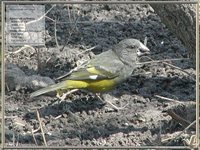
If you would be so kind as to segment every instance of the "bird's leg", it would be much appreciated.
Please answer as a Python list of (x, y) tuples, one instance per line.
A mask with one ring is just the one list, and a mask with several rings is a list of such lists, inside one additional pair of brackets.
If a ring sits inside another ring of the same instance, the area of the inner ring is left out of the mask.
[[(102, 98), (100, 93), (95, 93), (95, 96), (100, 100), (104, 103), (102, 104), (106, 104), (105, 100), (102, 99), (104, 98)], [(92, 94), (93, 94), (93, 93), (92, 92)]]
[(60, 102), (64, 101), (66, 97), (66, 94), (61, 91), (62, 90), (57, 90), (57, 92), (56, 97), (60, 99), (61, 101)]
[(79, 90), (80, 89), (73, 89), (67, 92), (64, 92), (60, 90), (57, 91), (57, 93), (56, 97), (57, 97), (62, 100), (60, 102), (64, 101), (66, 99), (67, 95), (71, 94)]
[(127, 105), (126, 103), (126, 105), (122, 107), (118, 107), (116, 106), (104, 97), (103, 99), (102, 96), (103, 98), (102, 94), (100, 94), (96, 93), (95, 95), (102, 101), (107, 103), (111, 105), (116, 111), (124, 109)]
[(66, 94), (65, 92), (62, 96), (59, 96), (57, 93), (56, 97), (58, 97), (61, 101), (60, 102), (64, 101), (65, 100), (67, 95)]

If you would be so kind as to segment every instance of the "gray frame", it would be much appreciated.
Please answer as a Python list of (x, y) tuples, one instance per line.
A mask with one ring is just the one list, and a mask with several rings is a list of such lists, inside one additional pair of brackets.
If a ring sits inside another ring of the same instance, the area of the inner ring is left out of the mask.
[[(200, 4), (199, 0), (195, 0), (185, 1), (184, 0), (170, 1), (165, 0), (163, 1), (73, 1), (45, 1), (47, 2), (41, 1), (2, 1), (2, 11), (1, 9), (2, 17), (2, 25), (1, 23), (2, 29), (2, 55), (1, 62), (2, 60), (1, 71), (1, 90), (2, 88), (1, 94), (2, 114), (1, 139), (2, 143), (1, 144), (1, 148), (4, 149), (57, 149), (65, 148), (74, 149), (191, 149), (191, 147), (187, 146), (142, 146), (134, 147), (130, 146), (120, 147), (108, 147), (104, 146), (98, 147), (99, 146), (93, 147), (72, 146), (58, 147), (47, 147), (43, 146), (31, 147), (5, 147), (5, 130), (4, 132), (5, 118), (5, 83), (5, 71), (4, 53), (5, 42), (4, 44), (5, 38), (4, 32), (5, 22), (5, 5), (14, 4), (151, 4), (155, 3), (160, 4), (196, 4), (196, 10), (199, 10), (199, 6)], [(199, 149), (198, 147), (200, 143), (199, 138), (200, 138), (199, 121), (199, 98), (200, 94), (199, 93), (199, 44), (199, 11), (196, 11), (196, 138), (197, 140), (195, 149)]]

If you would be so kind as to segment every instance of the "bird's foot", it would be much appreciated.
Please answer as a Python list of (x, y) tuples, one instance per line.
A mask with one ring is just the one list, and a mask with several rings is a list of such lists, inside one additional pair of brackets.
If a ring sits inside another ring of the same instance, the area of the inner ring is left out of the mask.
[(60, 102), (64, 101), (68, 95), (73, 93), (79, 90), (77, 89), (73, 89), (65, 93), (58, 91), (56, 97), (58, 97), (61, 101)]
[(126, 106), (119, 107), (110, 102), (111, 101), (105, 100), (106, 102), (107, 103), (113, 107), (113, 109), (117, 111), (125, 109), (125, 107), (129, 104), (124, 105)]
[[(109, 100), (108, 101), (106, 97), (103, 98), (98, 94), (95, 95), (99, 98), (97, 99), (99, 99), (103, 102), (112, 106), (112, 108), (116, 111), (122, 110), (129, 104), (124, 105), (126, 106), (119, 107), (115, 105), (111, 102)], [(115, 99), (119, 100), (116, 98), (115, 98)]]
[(65, 94), (67, 93), (65, 93), (61, 95), (58, 93), (57, 93), (56, 97), (60, 99), (61, 101), (60, 102), (64, 101), (67, 95)]

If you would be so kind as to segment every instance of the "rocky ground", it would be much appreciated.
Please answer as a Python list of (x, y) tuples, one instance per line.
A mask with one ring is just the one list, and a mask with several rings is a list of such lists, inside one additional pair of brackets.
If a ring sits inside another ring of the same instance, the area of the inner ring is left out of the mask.
[[(184, 140), (189, 139), (194, 132), (194, 128), (192, 128), (173, 141), (174, 137), (179, 133), (191, 122), (195, 119), (195, 74), (194, 65), (190, 59), (187, 59), (187, 51), (181, 43), (165, 26), (149, 5), (107, 5), (57, 5), (47, 14), (46, 23), (46, 30), (48, 36), (46, 40), (46, 47), (38, 49), (39, 54), (34, 50), (28, 48), (17, 53), (11, 53), (17, 49), (9, 47), (6, 51), (6, 94), (5, 99), (6, 129), (6, 144), (12, 146), (28, 146), (45, 145), (40, 126), (42, 126), (44, 135), (48, 146), (134, 146), (171, 145), (176, 146), (185, 144)], [(56, 78), (68, 72), (86, 60), (108, 49), (121, 40), (128, 38), (135, 38), (143, 41), (147, 37), (147, 45), (151, 51), (149, 58), (144, 58), (140, 61), (170, 60), (163, 62), (153, 62), (145, 64), (136, 70), (132, 77), (112, 91), (105, 95), (108, 100), (119, 107), (127, 106), (123, 109), (116, 112), (109, 104), (104, 103), (92, 94), (78, 91), (68, 95), (66, 100), (62, 101), (54, 95), (46, 95), (38, 97), (34, 99), (30, 99), (30, 93), (41, 87), (41, 85), (33, 85), (31, 81), (37, 79), (46, 83), (53, 83)], [(180, 122), (168, 112), (172, 112), (178, 115), (188, 123), (185, 124)], [(49, 18), (56, 20), (58, 24), (55, 28), (54, 23)], [(46, 10), (50, 9), (53, 5), (47, 5)], [(181, 58), (181, 60), (171, 60), (176, 58)]]

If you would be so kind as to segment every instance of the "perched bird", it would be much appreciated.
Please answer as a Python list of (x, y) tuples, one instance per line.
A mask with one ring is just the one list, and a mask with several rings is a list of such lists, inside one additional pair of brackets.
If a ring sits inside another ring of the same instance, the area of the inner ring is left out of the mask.
[(132, 72), (139, 66), (137, 64), (138, 60), (138, 56), (140, 56), (149, 53), (149, 49), (137, 39), (126, 39), (121, 41), (109, 50), (98, 55), (96, 55), (94, 59), (90, 60), (87, 64), (83, 66), (79, 69), (73, 72), (67, 77), (62, 81), (58, 83), (41, 89), (32, 93), (29, 97), (34, 97), (50, 92), (58, 90), (75, 89), (85, 89), (94, 93), (105, 92), (111, 90), (126, 79), (131, 76)]

